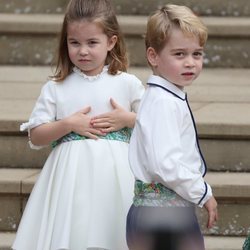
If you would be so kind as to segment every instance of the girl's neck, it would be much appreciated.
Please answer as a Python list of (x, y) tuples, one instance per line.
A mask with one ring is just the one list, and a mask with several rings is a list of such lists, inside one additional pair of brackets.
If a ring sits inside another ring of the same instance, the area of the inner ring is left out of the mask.
[(108, 71), (108, 65), (106, 65), (101, 69), (103, 70), (99, 73), (95, 75), (89, 74), (86, 72), (81, 71), (78, 67), (74, 66), (73, 69), (74, 72), (81, 76), (85, 78), (85, 79), (94, 80), (100, 77), (100, 76)]

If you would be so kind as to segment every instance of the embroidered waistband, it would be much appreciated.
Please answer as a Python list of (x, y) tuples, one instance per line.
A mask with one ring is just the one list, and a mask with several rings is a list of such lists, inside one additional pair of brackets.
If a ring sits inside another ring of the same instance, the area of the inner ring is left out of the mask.
[(168, 188), (160, 183), (145, 183), (141, 181), (137, 180), (135, 182), (133, 204), (136, 206), (146, 206), (167, 207), (190, 207), (194, 205), (188, 201), (184, 199), (172, 190)]
[[(111, 132), (104, 136), (99, 136), (100, 139), (114, 140), (121, 141), (129, 143), (130, 137), (131, 137), (132, 129), (130, 128), (124, 128), (118, 131), (112, 132)], [(54, 148), (60, 144), (62, 143), (71, 141), (76, 140), (82, 140), (89, 139), (89, 138), (78, 134), (74, 132), (72, 132), (68, 134), (57, 140), (52, 142), (51, 144), (52, 148)]]

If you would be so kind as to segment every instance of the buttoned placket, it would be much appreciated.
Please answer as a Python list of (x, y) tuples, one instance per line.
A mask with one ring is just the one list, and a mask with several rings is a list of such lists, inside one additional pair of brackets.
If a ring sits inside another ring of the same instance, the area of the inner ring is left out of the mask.
[(207, 166), (203, 155), (200, 147), (199, 142), (198, 134), (196, 125), (193, 114), (188, 101), (187, 94), (187, 92), (185, 96), (185, 101), (189, 110), (191, 118), (192, 118), (192, 121), (195, 133), (196, 139), (196, 144), (200, 155), (203, 163), (204, 169), (203, 174), (203, 178), (206, 174), (207, 170)]

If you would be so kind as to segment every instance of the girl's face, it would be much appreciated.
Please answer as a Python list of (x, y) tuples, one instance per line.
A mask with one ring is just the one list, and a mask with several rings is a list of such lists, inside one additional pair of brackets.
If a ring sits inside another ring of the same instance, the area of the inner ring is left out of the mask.
[(164, 78), (174, 84), (181, 89), (191, 84), (197, 78), (200, 73), (202, 69), (203, 59), (203, 47), (199, 46), (199, 41), (197, 37), (185, 35), (182, 31), (178, 29), (173, 29), (172, 33), (170, 38), (163, 49), (157, 54), (153, 48), (148, 48), (147, 52), (148, 60), (152, 65), (154, 69), (154, 73)]
[(112, 50), (115, 45), (117, 38), (116, 36), (109, 38), (98, 25), (92, 22), (84, 21), (77, 21), (68, 24), (67, 31), (67, 42), (69, 57), (72, 63), (81, 70), (84, 74), (91, 76), (101, 73), (107, 56), (108, 51)]

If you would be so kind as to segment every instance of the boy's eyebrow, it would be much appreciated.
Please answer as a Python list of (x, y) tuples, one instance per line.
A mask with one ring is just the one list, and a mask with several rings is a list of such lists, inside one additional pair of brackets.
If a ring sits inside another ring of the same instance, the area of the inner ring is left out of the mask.
[[(171, 52), (175, 52), (188, 50), (188, 48), (183, 48), (185, 47), (181, 48), (177, 48), (171, 49)], [(199, 47), (201, 48), (194, 49), (194, 51), (202, 51), (205, 49), (203, 47)]]
[(203, 51), (205, 49), (202, 47), (195, 49), (197, 51)]

